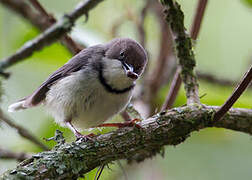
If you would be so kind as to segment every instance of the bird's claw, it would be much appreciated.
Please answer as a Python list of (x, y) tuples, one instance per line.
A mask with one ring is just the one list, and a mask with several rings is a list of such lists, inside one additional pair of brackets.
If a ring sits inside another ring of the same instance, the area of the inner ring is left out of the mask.
[(76, 140), (80, 140), (81, 139), (86, 142), (89, 141), (93, 141), (92, 137), (96, 136), (94, 135), (96, 134), (91, 133), (87, 135), (84, 135), (78, 132), (75, 133)]

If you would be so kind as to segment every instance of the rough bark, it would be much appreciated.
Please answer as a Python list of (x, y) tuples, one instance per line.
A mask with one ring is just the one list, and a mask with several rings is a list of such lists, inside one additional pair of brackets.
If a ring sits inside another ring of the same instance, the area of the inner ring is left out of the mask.
[(161, 4), (162, 3), (164, 7), (165, 19), (169, 26), (171, 30), (172, 34), (174, 38), (175, 49), (176, 51), (176, 56), (178, 60), (178, 63), (181, 68), (181, 78), (184, 84), (185, 92), (186, 90), (187, 103), (188, 105), (192, 103), (200, 103), (200, 102), (198, 94), (198, 86), (197, 79), (194, 72), (194, 69), (196, 65), (195, 55), (194, 54), (192, 41), (190, 37), (187, 33), (184, 24), (184, 14), (181, 9), (179, 4), (176, 1), (172, 0), (161, 0)]
[(116, 160), (123, 159), (138, 161), (138, 162), (163, 152), (163, 147), (166, 145), (178, 145), (187, 139), (192, 132), (209, 127), (220, 127), (237, 131), (243, 132), (248, 134), (252, 134), (252, 110), (244, 109), (232, 109), (219, 121), (213, 124), (213, 116), (219, 107), (207, 106), (194, 105), (174, 108), (166, 112), (165, 111), (158, 114), (139, 123), (142, 127), (142, 130), (135, 127), (129, 128), (122, 128), (106, 134), (95, 136), (91, 141), (85, 142), (81, 140), (70, 143), (65, 143), (64, 139), (57, 137), (58, 144), (53, 150), (40, 153), (24, 161), (15, 168), (4, 173), (1, 177), (1, 179), (76, 179), (98, 166), (106, 164)]

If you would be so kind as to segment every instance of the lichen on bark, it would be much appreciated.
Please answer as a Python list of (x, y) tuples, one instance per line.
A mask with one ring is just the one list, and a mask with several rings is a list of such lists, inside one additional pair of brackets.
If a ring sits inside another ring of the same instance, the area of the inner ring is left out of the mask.
[(197, 131), (203, 128), (210, 127), (220, 127), (245, 132), (252, 135), (252, 110), (240, 109), (231, 109), (227, 115), (223, 117), (220, 121), (213, 123), (212, 118), (218, 107), (203, 106), (198, 104), (194, 104), (189, 106), (174, 108), (168, 111), (161, 112), (152, 117), (139, 122), (143, 129), (132, 127), (121, 128), (106, 134), (96, 136), (90, 141), (86, 142), (82, 140), (79, 140), (75, 142), (67, 143), (58, 139), (61, 144), (59, 144), (52, 150), (39, 153), (31, 158), (24, 161), (12, 170), (10, 170), (3, 174), (0, 179), (75, 179), (83, 175), (93, 169), (101, 165), (107, 164), (116, 160), (123, 159), (131, 161), (140, 161), (158, 154), (162, 154), (162, 150), (165, 145), (177, 145), (183, 142), (190, 136), (191, 132)]
[(171, 30), (174, 38), (174, 42), (175, 46), (176, 54), (179, 64), (181, 67), (181, 76), (182, 80), (183, 80), (187, 98), (187, 102), (188, 104), (195, 103), (200, 103), (198, 95), (198, 85), (196, 77), (194, 72), (194, 68), (196, 65), (195, 57), (194, 53), (191, 39), (186, 31), (184, 24), (184, 15), (179, 4), (176, 2), (172, 0), (161, 0), (161, 2), (164, 6), (165, 8), (164, 12), (166, 16), (165, 17), (166, 21), (170, 27)]

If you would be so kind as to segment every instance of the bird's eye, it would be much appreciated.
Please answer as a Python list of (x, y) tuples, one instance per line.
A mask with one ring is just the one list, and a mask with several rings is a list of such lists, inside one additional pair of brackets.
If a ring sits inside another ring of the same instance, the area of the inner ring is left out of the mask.
[(122, 61), (125, 57), (125, 53), (124, 52), (120, 52), (120, 58)]

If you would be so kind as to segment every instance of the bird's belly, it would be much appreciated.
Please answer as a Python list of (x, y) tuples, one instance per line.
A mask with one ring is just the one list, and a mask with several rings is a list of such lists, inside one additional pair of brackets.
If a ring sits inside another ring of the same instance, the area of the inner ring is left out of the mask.
[(96, 93), (94, 94), (93, 95), (93, 99), (90, 106), (89, 107), (85, 107), (85, 103), (82, 104), (80, 108), (78, 108), (80, 111), (78, 116), (74, 118), (73, 119), (73, 123), (77, 128), (82, 129), (93, 127), (103, 123), (105, 121), (109, 119), (122, 110), (123, 110), (130, 100), (131, 96), (131, 91), (127, 92), (123, 94), (114, 94), (107, 92), (103, 89), (100, 89), (100, 91), (96, 89)]
[(47, 95), (46, 99), (45, 104), (50, 114), (54, 116), (56, 122), (63, 126), (64, 126), (66, 121), (71, 121), (73, 125), (79, 129), (83, 129), (93, 127), (98, 125), (102, 123), (121, 111), (127, 105), (130, 100), (132, 92), (131, 90), (124, 93), (118, 94), (107, 92), (97, 79), (89, 74), (77, 74), (74, 76), (69, 76), (60, 81), (51, 88)]

